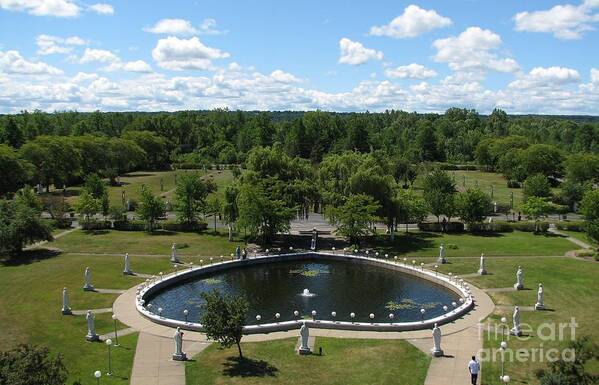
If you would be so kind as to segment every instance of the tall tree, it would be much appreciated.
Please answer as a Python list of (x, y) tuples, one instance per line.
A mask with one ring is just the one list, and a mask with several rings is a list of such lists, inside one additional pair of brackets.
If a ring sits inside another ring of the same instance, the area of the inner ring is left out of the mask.
[(445, 171), (439, 170), (434, 170), (425, 177), (424, 184), (424, 191), (423, 196), (429, 208), (430, 212), (440, 220), (440, 215), (444, 215), (451, 217), (455, 210), (454, 197), (456, 190), (454, 181)]
[(146, 224), (146, 230), (150, 232), (154, 231), (157, 222), (165, 213), (165, 204), (159, 197), (155, 196), (149, 188), (145, 187), (141, 189), (141, 196), (137, 212), (139, 216)]
[(326, 214), (330, 222), (337, 227), (337, 233), (348, 238), (351, 244), (359, 244), (361, 237), (374, 233), (371, 229), (370, 225), (375, 222), (377, 218), (375, 214), (379, 207), (375, 202), (372, 197), (364, 194), (353, 194), (346, 198), (344, 203), (338, 206), (332, 206), (328, 208)]

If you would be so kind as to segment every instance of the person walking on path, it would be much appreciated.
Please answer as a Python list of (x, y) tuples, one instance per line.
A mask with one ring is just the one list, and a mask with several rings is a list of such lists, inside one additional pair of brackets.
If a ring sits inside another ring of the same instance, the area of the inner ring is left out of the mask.
[(475, 356), (472, 356), (472, 360), (469, 362), (468, 367), (469, 371), (471, 375), (471, 381), (472, 385), (476, 385), (477, 384), (477, 380), (480, 369), (480, 365)]

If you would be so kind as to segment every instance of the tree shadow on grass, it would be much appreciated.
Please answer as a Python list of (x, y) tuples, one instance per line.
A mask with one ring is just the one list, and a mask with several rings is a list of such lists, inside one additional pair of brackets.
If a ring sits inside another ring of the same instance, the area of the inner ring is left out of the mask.
[(231, 377), (275, 377), (279, 371), (278, 369), (267, 362), (263, 360), (255, 360), (250, 358), (228, 357), (224, 364), (223, 375)]
[(110, 230), (105, 229), (103, 230), (83, 230), (84, 234), (87, 235), (97, 236), (100, 235), (106, 235), (110, 233)]
[(0, 256), (0, 264), (4, 266), (15, 266), (26, 265), (44, 260), (58, 256), (62, 252), (59, 250), (42, 248), (44, 249), (39, 249), (23, 250), (20, 254), (14, 255)]

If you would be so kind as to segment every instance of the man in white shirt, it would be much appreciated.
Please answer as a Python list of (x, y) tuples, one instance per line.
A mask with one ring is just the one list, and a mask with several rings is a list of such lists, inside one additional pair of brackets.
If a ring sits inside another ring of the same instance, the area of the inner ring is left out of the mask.
[(472, 356), (472, 358), (468, 365), (468, 368), (471, 375), (471, 381), (472, 385), (476, 385), (477, 384), (477, 380), (480, 369), (480, 365), (475, 356)]

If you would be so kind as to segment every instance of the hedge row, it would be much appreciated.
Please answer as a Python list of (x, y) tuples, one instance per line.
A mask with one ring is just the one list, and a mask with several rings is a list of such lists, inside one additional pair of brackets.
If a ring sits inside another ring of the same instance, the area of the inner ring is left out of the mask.
[(582, 221), (571, 221), (569, 222), (558, 222), (556, 225), (557, 229), (560, 230), (583, 232), (584, 230), (584, 222)]
[(479, 168), (475, 165), (469, 164), (459, 164), (461, 165), (455, 164), (442, 162), (439, 162), (435, 163), (441, 170), (452, 171), (462, 170), (467, 171), (475, 171)]
[[(547, 232), (549, 228), (549, 222), (539, 222), (536, 224), (533, 222), (517, 222), (495, 221), (490, 223), (484, 223), (474, 224), (469, 227), (469, 231), (476, 233), (502, 233), (511, 232), (515, 230), (527, 232)], [(446, 224), (445, 230), (443, 230), (443, 224), (435, 222), (424, 222), (418, 224), (418, 228), (422, 231), (431, 232), (446, 232), (450, 233), (455, 232), (463, 232), (465, 227), (463, 223), (459, 222), (451, 222)]]
[[(84, 230), (102, 230), (113, 229), (121, 231), (143, 231), (146, 229), (145, 222), (139, 221), (99, 221), (95, 220), (93, 221), (83, 222), (81, 225)], [(156, 223), (155, 230), (161, 230), (179, 232), (196, 232), (206, 230), (208, 226), (206, 223), (199, 223), (192, 225), (183, 224), (176, 222), (166, 221), (168, 222), (160, 222)]]

